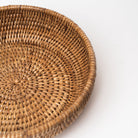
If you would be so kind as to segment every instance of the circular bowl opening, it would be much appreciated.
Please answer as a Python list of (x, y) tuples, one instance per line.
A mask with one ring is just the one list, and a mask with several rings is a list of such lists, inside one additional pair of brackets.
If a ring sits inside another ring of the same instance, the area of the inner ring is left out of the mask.
[(74, 23), (71, 20), (60, 14), (50, 10), (36, 7), (26, 6), (9, 6), (7, 7), (2, 7), (0, 11), (0, 68), (0, 112), (1, 126), (0, 128), (1, 136), (15, 136), (19, 137), (42, 136), (50, 137), (59, 133), (76, 119), (84, 107), (91, 93), (91, 88), (93, 88), (95, 77), (95, 58), (93, 50), (88, 39), (81, 29)]

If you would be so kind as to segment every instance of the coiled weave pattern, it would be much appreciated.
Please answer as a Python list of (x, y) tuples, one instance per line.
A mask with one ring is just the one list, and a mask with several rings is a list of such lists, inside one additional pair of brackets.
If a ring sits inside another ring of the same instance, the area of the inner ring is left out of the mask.
[(50, 138), (60, 133), (76, 119), (83, 109), (87, 102), (94, 84), (95, 76), (95, 58), (93, 50), (88, 39), (81, 29), (73, 22), (71, 20), (60, 14), (50, 10), (31, 6), (8, 6), (0, 8), (0, 137), (5, 138), (9, 138), (43, 137)]

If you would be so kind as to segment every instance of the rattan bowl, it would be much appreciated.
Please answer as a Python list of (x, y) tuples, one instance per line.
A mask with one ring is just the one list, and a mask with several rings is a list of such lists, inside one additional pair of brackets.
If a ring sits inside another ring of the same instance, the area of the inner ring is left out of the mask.
[(7, 138), (16, 138), (20, 137), (24, 138), (29, 137), (43, 137), (50, 138), (60, 133), (74, 121), (82, 111), (90, 96), (94, 84), (95, 76), (95, 58), (93, 50), (88, 39), (84, 33), (74, 22), (62, 15), (51, 10), (29, 6), (7, 6), (0, 8), (0, 137)]

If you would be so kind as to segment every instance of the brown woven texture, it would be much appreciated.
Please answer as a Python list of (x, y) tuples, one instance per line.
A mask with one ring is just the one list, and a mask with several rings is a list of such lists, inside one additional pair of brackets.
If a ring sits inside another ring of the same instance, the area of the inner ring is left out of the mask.
[(53, 137), (61, 132), (73, 122), (80, 114), (89, 98), (95, 81), (95, 56), (91, 45), (85, 34), (73, 21), (58, 13), (47, 9), (29, 6), (8, 6), (4, 7), (0, 7), (0, 137), (7, 138), (16, 138), (20, 137), (24, 138), (41, 137), (49, 138)]

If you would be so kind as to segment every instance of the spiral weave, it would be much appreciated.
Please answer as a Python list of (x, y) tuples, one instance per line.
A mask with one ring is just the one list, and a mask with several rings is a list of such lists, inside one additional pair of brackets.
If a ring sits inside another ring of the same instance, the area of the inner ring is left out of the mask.
[(50, 138), (61, 132), (67, 127), (76, 119), (83, 109), (91, 93), (91, 89), (93, 88), (95, 77), (95, 58), (93, 50), (88, 39), (81, 29), (73, 22), (71, 20), (60, 14), (50, 10), (31, 6), (7, 6), (0, 8), (0, 137), (5, 138), (21, 138), (43, 137)]

